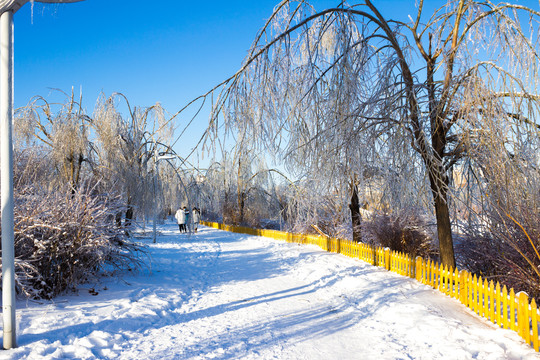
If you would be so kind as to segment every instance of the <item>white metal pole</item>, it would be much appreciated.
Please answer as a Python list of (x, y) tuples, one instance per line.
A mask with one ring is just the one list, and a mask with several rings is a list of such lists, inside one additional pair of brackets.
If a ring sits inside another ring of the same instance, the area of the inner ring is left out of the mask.
[(157, 148), (154, 152), (154, 162), (155, 168), (153, 179), (153, 192), (154, 196), (153, 203), (153, 243), (156, 243), (156, 233), (157, 233), (156, 229), (157, 211), (156, 190), (156, 179), (158, 175), (157, 173), (158, 171), (158, 165)]
[(14, 243), (14, 211), (13, 188), (13, 156), (12, 133), (13, 111), (13, 13), (10, 9), (0, 15), (0, 147), (0, 162), (1, 178), (0, 183), (1, 191), (0, 195), (1, 199), (2, 269), (3, 330), (3, 348), (8, 349), (16, 347), (15, 288)]

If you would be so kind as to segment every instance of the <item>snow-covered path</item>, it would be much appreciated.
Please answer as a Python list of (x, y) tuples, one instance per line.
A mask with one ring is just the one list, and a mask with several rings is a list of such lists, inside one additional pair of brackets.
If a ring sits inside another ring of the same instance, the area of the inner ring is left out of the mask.
[(110, 280), (97, 287), (99, 295), (93, 296), (84, 291), (43, 304), (21, 302), (17, 311), (19, 348), (0, 352), (0, 359), (324, 359), (539, 359), (538, 355), (513, 332), (501, 329), (475, 316), (461, 304), (415, 281), (340, 255), (323, 252), (316, 247), (284, 243), (265, 238), (229, 233), (204, 227), (195, 236), (179, 235), (175, 224), (166, 224), (161, 227), (157, 245), (144, 238), (152, 257), (152, 269), (119, 281)]

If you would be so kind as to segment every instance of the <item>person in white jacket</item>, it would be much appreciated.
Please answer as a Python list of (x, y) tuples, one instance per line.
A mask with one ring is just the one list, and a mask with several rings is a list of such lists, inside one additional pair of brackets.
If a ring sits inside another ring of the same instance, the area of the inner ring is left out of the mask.
[(198, 225), (200, 221), (200, 214), (199, 210), (195, 207), (192, 209), (192, 213), (193, 229), (196, 234), (198, 227)]
[(175, 219), (176, 219), (179, 226), (179, 230), (181, 234), (183, 232), (186, 230), (185, 225), (186, 219), (185, 215), (184, 208), (179, 208), (175, 214)]

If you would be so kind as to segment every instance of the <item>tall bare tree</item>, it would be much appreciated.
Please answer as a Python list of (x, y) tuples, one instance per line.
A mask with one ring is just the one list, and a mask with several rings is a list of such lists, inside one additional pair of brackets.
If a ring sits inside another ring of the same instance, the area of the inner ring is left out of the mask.
[[(455, 266), (455, 260), (449, 204), (449, 196), (453, 167), (466, 157), (472, 145), (468, 140), (477, 123), (512, 112), (515, 103), (534, 98), (538, 88), (538, 12), (521, 5), (464, 0), (451, 0), (431, 12), (423, 0), (418, 1), (415, 17), (405, 20), (388, 18), (369, 0), (350, 5), (340, 4), (336, 7), (317, 12), (307, 2), (285, 0), (276, 6), (275, 11), (257, 36), (253, 46), (241, 69), (223, 84), (221, 95), (214, 105), (214, 115), (211, 122), (215, 127), (221, 122), (218, 115), (227, 109), (225, 121), (231, 127), (245, 129), (270, 148), (304, 161), (314, 155), (312, 149), (334, 142), (341, 153), (359, 148), (364, 139), (370, 139), (375, 149), (381, 144), (394, 143), (394, 150), (404, 145), (403, 152), (395, 153), (396, 158), (408, 158), (414, 165), (419, 159), (428, 182), (436, 221), (441, 260), (444, 265)], [(336, 159), (329, 157), (326, 163), (319, 152), (313, 162), (324, 166), (334, 166)], [(366, 164), (364, 156), (356, 154), (350, 158), (349, 164)], [(337, 128), (345, 129), (344, 133), (334, 134)]]
[[(128, 226), (131, 222), (136, 208), (144, 214), (152, 210), (154, 194), (153, 189), (154, 181), (158, 181), (154, 162), (159, 144), (167, 143), (171, 133), (170, 124), (166, 120), (162, 109), (159, 104), (146, 108), (131, 108), (127, 99), (121, 94), (116, 94), (107, 98), (102, 96), (98, 101), (93, 115), (92, 124), (96, 136), (93, 147), (99, 174), (107, 180), (108, 186), (124, 194), (127, 205), (125, 221)], [(128, 108), (128, 116), (124, 116), (118, 109), (117, 99), (124, 100)]]

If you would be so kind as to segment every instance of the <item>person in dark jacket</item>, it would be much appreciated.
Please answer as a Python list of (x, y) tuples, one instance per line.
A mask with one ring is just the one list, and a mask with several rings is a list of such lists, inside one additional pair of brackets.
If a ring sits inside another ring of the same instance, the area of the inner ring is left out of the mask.
[(187, 232), (191, 233), (191, 220), (189, 208), (188, 210), (184, 205), (183, 210), (184, 208), (185, 219), (185, 223), (184, 227)]

